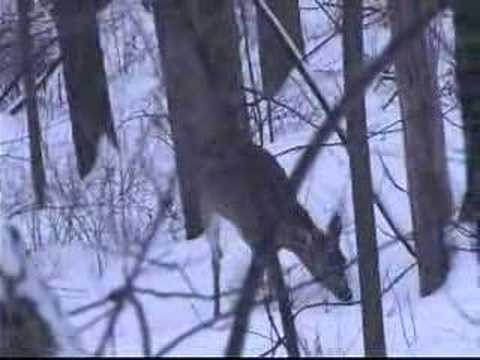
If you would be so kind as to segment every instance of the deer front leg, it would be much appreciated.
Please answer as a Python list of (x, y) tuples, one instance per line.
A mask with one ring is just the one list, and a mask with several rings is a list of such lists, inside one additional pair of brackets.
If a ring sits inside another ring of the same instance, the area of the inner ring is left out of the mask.
[(287, 350), (290, 356), (300, 357), (298, 345), (298, 337), (292, 313), (290, 296), (288, 288), (283, 277), (278, 251), (275, 249), (267, 254), (267, 272), (266, 270), (270, 291), (270, 296), (275, 296), (278, 301), (282, 324), (284, 330)]

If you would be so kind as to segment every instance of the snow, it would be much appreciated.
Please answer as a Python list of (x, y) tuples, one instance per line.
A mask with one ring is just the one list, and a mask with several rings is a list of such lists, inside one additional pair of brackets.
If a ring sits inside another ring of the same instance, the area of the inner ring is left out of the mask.
[[(100, 207), (89, 210), (80, 209), (73, 226), (85, 225), (85, 229), (65, 240), (61, 225), (66, 213), (53, 210), (39, 212), (36, 216), (18, 204), (28, 205), (31, 199), (28, 162), (13, 159), (6, 156), (27, 157), (28, 143), (9, 141), (25, 135), (24, 118), (1, 114), (0, 122), (0, 170), (6, 174), (0, 178), (1, 208), (25, 234), (34, 234), (27, 245), (35, 249), (28, 261), (59, 299), (65, 313), (101, 299), (123, 283), (135, 260), (127, 254), (126, 240), (145, 231), (154, 192), (153, 178), (163, 184), (174, 168), (174, 160), (171, 144), (165, 143), (148, 118), (139, 116), (145, 112), (165, 114), (165, 94), (158, 77), (158, 66), (149, 55), (120, 75), (122, 65), (115, 62), (116, 52), (127, 51), (121, 48), (106, 52), (112, 102), (122, 150), (118, 155), (106, 144), (102, 145), (103, 154), (94, 173), (81, 186), (74, 172), (73, 148), (65, 107), (47, 115), (43, 125), (50, 163), (57, 173), (49, 172), (49, 182), (54, 189), (65, 188), (66, 194), (54, 198), (56, 206), (73, 200), (91, 202), (99, 200), (101, 186), (110, 168), (120, 169), (114, 180), (135, 178), (131, 186), (144, 186), (144, 192), (136, 194), (138, 202), (122, 207), (128, 220), (125, 229), (119, 225), (119, 214), (113, 215)], [(473, 252), (452, 251), (452, 269), (446, 285), (434, 295), (420, 299), (416, 267), (412, 268), (383, 298), (385, 330), (388, 354), (393, 356), (458, 355), (472, 356), (480, 354), (480, 284), (479, 271)], [(191, 241), (183, 241), (183, 231), (172, 231), (181, 226), (181, 221), (171, 220), (162, 225), (147, 259), (151, 260), (136, 282), (137, 287), (166, 292), (212, 294), (212, 275), (208, 242), (204, 237)], [(343, 222), (342, 248), (350, 259), (356, 255), (348, 157), (340, 146), (328, 146), (318, 157), (298, 197), (320, 227), (324, 227), (333, 213), (340, 208)], [(304, 355), (350, 356), (363, 354), (360, 306), (323, 305), (303, 310), (295, 319)], [(155, 351), (168, 345), (173, 339), (213, 317), (213, 302), (180, 296), (171, 298), (141, 294), (137, 297), (145, 309)], [(402, 133), (394, 133), (372, 137), (370, 144), (374, 187), (404, 234), (411, 232), (408, 197), (394, 187), (384, 173), (380, 156), (399, 185), (406, 187)], [(250, 251), (233, 226), (225, 221), (221, 225), (221, 242), (223, 251), (221, 285), (223, 291), (239, 290), (250, 260)], [(341, 45), (338, 37), (308, 58), (308, 66), (332, 105), (342, 94)], [(223, 353), (233, 319), (229, 317), (220, 320), (171, 347), (167, 355), (219, 356)], [(376, 212), (382, 285), (385, 287), (415, 261), (399, 242), (392, 242), (390, 229), (380, 214)], [(336, 301), (321, 285), (298, 286), (312, 279), (291, 252), (281, 251), (281, 259), (289, 286), (296, 289), (293, 293), (294, 312), (309, 304)], [(114, 345), (106, 347), (110, 355), (141, 355), (141, 332), (133, 306), (126, 306), (115, 327)], [(455, 206), (459, 206), (464, 189), (463, 141), (460, 129), (445, 122), (450, 176)], [(276, 340), (263, 305), (255, 308), (252, 314), (244, 355), (259, 355), (271, 347)], [(369, 131), (374, 132), (399, 119), (396, 102), (383, 111), (381, 106), (392, 93), (391, 87), (369, 88), (367, 96)], [(294, 102), (300, 112), (318, 124), (324, 115), (304, 86), (298, 73), (294, 72), (279, 96)], [(294, 146), (307, 144), (313, 130), (306, 126), (298, 127), (291, 118), (286, 118), (277, 141), (266, 146), (275, 155)], [(318, 12), (303, 10), (302, 18), (308, 50), (330, 29), (327, 20)], [(102, 29), (102, 44), (113, 44), (116, 36), (127, 36), (142, 26), (141, 34), (153, 35), (151, 19), (143, 13), (115, 33)], [(93, 353), (106, 326), (105, 320), (78, 333), (83, 352)], [(373, 27), (364, 34), (368, 56), (377, 56), (388, 39), (388, 33)], [(112, 305), (107, 305), (68, 318), (77, 331)], [(113, 229), (100, 234), (101, 244), (107, 246), (112, 239), (119, 245), (116, 251), (100, 251), (91, 234), (109, 220)], [(452, 245), (468, 248), (473, 241), (452, 228), (448, 240)], [(301, 153), (295, 150), (277, 158), (289, 174)], [(354, 264), (348, 271), (355, 299), (359, 298), (358, 268)], [(5, 262), (15, 258), (9, 248), (1, 247), (1, 264), (15, 270), (17, 265)], [(24, 289), (34, 296), (45, 293), (45, 287), (28, 282)], [(231, 311), (236, 299), (235, 295), (222, 298), (222, 312)], [(277, 327), (281, 328), (277, 304), (272, 303), (272, 311)], [(59, 321), (52, 308), (41, 308), (46, 317)], [(113, 198), (121, 198), (121, 187), (110, 190)], [(453, 122), (461, 122), (457, 111), (448, 115)], [(69, 179), (67, 184), (57, 184), (56, 177)], [(446, 34), (451, 34), (451, 24), (445, 19)], [(448, 66), (442, 57), (440, 73)], [(279, 346), (276, 355), (285, 355), (285, 350)], [(328, 142), (338, 142), (333, 136)], [(306, 7), (310, 1), (301, 1)]]
[[(22, 306), (20, 300), (25, 298), (32, 301), (39, 316), (50, 324), (50, 328), (60, 350), (59, 355), (65, 354), (76, 355), (82, 354), (74, 334), (74, 329), (68, 324), (57, 300), (47, 288), (45, 284), (37, 277), (36, 269), (26, 260), (26, 254), (23, 239), (16, 239), (9, 228), (10, 227), (4, 219), (0, 219), (0, 275), (0, 304), (15, 304)], [(8, 287), (13, 279), (13, 293), (7, 292)]]

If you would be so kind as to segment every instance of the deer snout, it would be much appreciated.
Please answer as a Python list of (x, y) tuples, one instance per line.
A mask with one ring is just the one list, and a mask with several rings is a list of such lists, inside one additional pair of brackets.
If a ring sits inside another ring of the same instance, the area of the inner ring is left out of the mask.
[(342, 289), (336, 294), (338, 298), (338, 299), (344, 302), (349, 302), (352, 300), (353, 296), (352, 291), (350, 290), (351, 289), (347, 287)]
[(349, 302), (353, 299), (353, 294), (350, 288), (348, 280), (344, 274), (337, 274), (328, 278), (323, 283), (331, 292), (337, 299), (343, 302)]

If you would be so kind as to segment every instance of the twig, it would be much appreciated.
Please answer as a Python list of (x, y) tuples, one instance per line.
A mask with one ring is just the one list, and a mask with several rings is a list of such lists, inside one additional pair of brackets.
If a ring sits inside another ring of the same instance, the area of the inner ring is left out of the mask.
[[(270, 307), (271, 301), (271, 297), (265, 297), (264, 300), (264, 307), (271, 327), (277, 338), (277, 340), (276, 344), (280, 345), (281, 344), (282, 344), (284, 339), (283, 338), (276, 324)], [(273, 355), (275, 350), (272, 351)], [(274, 347), (276, 350), (275, 346)]]
[(383, 157), (380, 153), (377, 153), (377, 155), (379, 159), (385, 174), (387, 177), (387, 178), (396, 189), (404, 193), (408, 193), (408, 191), (403, 187), (397, 183), (397, 182), (394, 178)]
[[(294, 317), (299, 315), (306, 310), (314, 308), (321, 306), (343, 306), (362, 305), (360, 300), (355, 301), (345, 302), (329, 302), (327, 301), (314, 303), (306, 305), (299, 309), (294, 313)], [(405, 276), (416, 266), (419, 265), (415, 262), (408, 266), (393, 279), (382, 291), (382, 297), (390, 291), (393, 287), (395, 285)]]
[(383, 203), (380, 200), (377, 194), (374, 194), (374, 200), (382, 215), (394, 233), (397, 238), (403, 245), (410, 254), (415, 258), (417, 258), (417, 255), (415, 251), (408, 242), (408, 241), (405, 237), (397, 227), (392, 219), (389, 214), (384, 207)]
[(140, 302), (136, 297), (136, 296), (132, 294), (129, 299), (134, 309), (137, 316), (140, 328), (140, 332), (142, 337), (142, 347), (144, 356), (151, 356), (152, 351), (151, 340), (150, 334), (151, 334), (146, 315), (143, 306)]
[[(190, 337), (203, 330), (212, 326), (218, 322), (224, 320), (237, 314), (237, 309), (221, 314), (217, 317), (212, 318), (202, 322), (189, 329), (170, 341), (159, 350), (156, 352), (155, 356), (163, 356), (180, 344), (182, 342)], [(294, 319), (296, 317), (306, 310), (322, 306), (349, 306), (360, 305), (360, 301), (353, 301), (349, 302), (324, 302), (309, 304), (297, 310), (293, 315)], [(404, 277), (418, 264), (416, 263), (412, 263), (395, 277), (390, 284), (385, 287), (382, 291), (382, 297), (386, 294)], [(310, 285), (317, 284), (317, 281), (309, 281), (296, 286), (291, 290), (294, 292), (304, 288)], [(254, 301), (252, 306), (257, 306), (263, 304), (267, 299), (263, 299), (260, 301)], [(350, 266), (357, 261), (353, 260), (346, 266)]]
[(272, 347), (259, 355), (257, 356), (263, 358), (271, 354), (274, 355), (276, 350), (284, 343), (285, 339), (284, 337), (280, 337)]
[[(293, 170), (290, 180), (294, 188), (298, 190), (313, 162), (320, 152), (324, 142), (335, 130), (343, 143), (347, 145), (347, 139), (342, 130), (338, 127), (338, 123), (350, 106), (359, 96), (363, 94), (368, 86), (381, 71), (392, 62), (395, 55), (413, 38), (423, 29), (438, 12), (446, 7), (447, 3), (443, 1), (439, 3), (438, 8), (432, 8), (427, 11), (407, 28), (392, 40), (378, 57), (371, 62), (357, 78), (352, 87), (345, 90), (345, 94), (332, 110), (307, 69), (304, 65), (300, 54), (294, 43), (266, 4), (264, 0), (253, 0), (257, 6), (262, 11), (283, 40), (288, 52), (295, 62), (298, 69), (308, 86), (319, 102), (327, 115), (327, 119), (314, 136)], [(393, 224), (391, 217), (385, 213), (385, 206), (378, 207), (386, 219), (390, 219), (389, 224)], [(376, 203), (381, 205), (381, 201), (376, 195)], [(412, 248), (407, 245), (407, 250), (411, 253)]]

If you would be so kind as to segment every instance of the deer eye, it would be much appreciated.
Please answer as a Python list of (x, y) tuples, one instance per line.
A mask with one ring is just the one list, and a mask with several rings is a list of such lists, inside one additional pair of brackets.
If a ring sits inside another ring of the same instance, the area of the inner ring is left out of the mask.
[(296, 232), (296, 238), (299, 244), (300, 244), (303, 246), (308, 247), (312, 246), (313, 242), (312, 236), (311, 232), (304, 230), (306, 229), (299, 228)]

